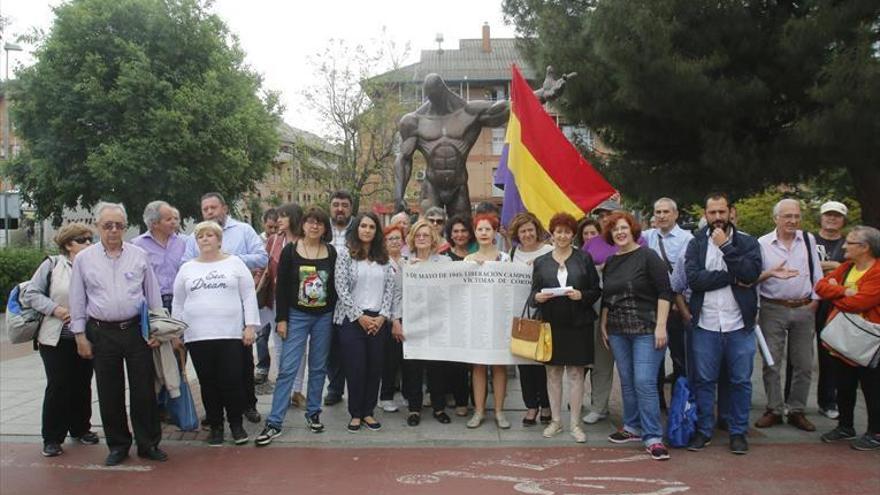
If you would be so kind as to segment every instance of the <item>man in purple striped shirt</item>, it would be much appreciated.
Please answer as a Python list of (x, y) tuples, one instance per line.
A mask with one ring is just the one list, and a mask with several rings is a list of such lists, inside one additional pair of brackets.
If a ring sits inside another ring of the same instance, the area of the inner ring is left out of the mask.
[(113, 467), (127, 458), (132, 439), (125, 408), (125, 375), (123, 364), (127, 367), (131, 409), (131, 421), (140, 457), (163, 462), (168, 457), (158, 446), (162, 434), (154, 389), (154, 371), (151, 347), (159, 345), (152, 339), (145, 341), (140, 326), (140, 310), (145, 301), (151, 309), (161, 309), (160, 289), (146, 253), (135, 245), (122, 241), (128, 218), (123, 205), (103, 202), (96, 206), (95, 215), (101, 241), (79, 253), (73, 265), (69, 298), (71, 322), (71, 332), (75, 334), (79, 354), (84, 358), (93, 359), (103, 428), (110, 451), (105, 464)]
[(174, 281), (181, 265), (187, 242), (177, 233), (180, 223), (179, 215), (173, 207), (166, 202), (161, 200), (151, 202), (146, 206), (143, 215), (144, 224), (150, 229), (130, 242), (146, 251), (160, 287), (163, 306), (170, 312), (171, 308)]

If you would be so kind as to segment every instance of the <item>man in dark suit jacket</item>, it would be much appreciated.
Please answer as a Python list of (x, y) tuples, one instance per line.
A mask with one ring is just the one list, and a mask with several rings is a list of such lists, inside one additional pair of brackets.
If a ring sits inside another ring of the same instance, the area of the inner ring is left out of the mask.
[(699, 451), (710, 443), (714, 425), (716, 386), (722, 364), (729, 378), (729, 416), (730, 450), (736, 454), (745, 454), (748, 450), (746, 438), (751, 400), (751, 379), (756, 344), (753, 332), (758, 308), (757, 292), (754, 285), (763, 270), (760, 246), (755, 238), (736, 230), (730, 220), (730, 203), (724, 193), (714, 193), (707, 196), (705, 213), (708, 226), (697, 233), (686, 249), (685, 264), (688, 282), (692, 292), (689, 306), (693, 319), (693, 330), (690, 342), (695, 393), (698, 415), (697, 431), (688, 448), (693, 451)]

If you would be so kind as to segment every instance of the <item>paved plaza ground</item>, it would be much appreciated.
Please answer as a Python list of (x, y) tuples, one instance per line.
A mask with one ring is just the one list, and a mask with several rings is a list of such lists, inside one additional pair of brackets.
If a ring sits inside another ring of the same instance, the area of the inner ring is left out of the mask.
[[(517, 379), (510, 380), (506, 414), (514, 426), (509, 430), (499, 430), (490, 416), (480, 429), (467, 430), (464, 419), (453, 416), (452, 424), (442, 425), (432, 419), (426, 407), (420, 427), (406, 427), (404, 412), (376, 414), (384, 426), (380, 432), (346, 433), (347, 415), (344, 403), (325, 408), (322, 418), (328, 431), (315, 435), (306, 430), (302, 410), (290, 408), (283, 434), (270, 447), (236, 446), (209, 449), (204, 443), (206, 432), (180, 432), (172, 425), (165, 426), (162, 446), (172, 458), (161, 465), (133, 458), (115, 469), (102, 466), (107, 447), (64, 444), (65, 455), (47, 460), (40, 455), (40, 415), (45, 377), (39, 356), (26, 345), (9, 345), (0, 334), (0, 495), (104, 493), (147, 494), (234, 494), (283, 489), (296, 493), (434, 494), (439, 493), (614, 494), (726, 493), (745, 494), (880, 493), (880, 452), (856, 452), (846, 444), (829, 445), (819, 442), (819, 435), (836, 424), (810, 409), (807, 414), (819, 430), (810, 434), (786, 425), (748, 432), (752, 450), (746, 457), (729, 454), (726, 435), (719, 431), (710, 447), (702, 453), (673, 450), (670, 462), (653, 462), (636, 444), (612, 445), (605, 438), (621, 423), (619, 394), (612, 396), (612, 417), (595, 425), (583, 425), (589, 439), (586, 445), (575, 445), (566, 432), (550, 440), (541, 436), (541, 426), (526, 428), (519, 422), (524, 411)], [(759, 361), (755, 366), (752, 422), (763, 412), (764, 400)], [(865, 430), (866, 414), (861, 398), (856, 411), (857, 430)], [(259, 395), (258, 410), (265, 416), (270, 406), (271, 394)], [(92, 422), (101, 434), (96, 393)], [(198, 402), (198, 385), (192, 368), (188, 374)], [(263, 425), (244, 424), (253, 437)]]

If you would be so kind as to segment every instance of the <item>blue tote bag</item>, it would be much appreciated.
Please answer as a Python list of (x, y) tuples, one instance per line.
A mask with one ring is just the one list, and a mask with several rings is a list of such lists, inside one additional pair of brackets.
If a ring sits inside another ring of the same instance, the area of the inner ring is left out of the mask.
[(168, 398), (166, 404), (167, 410), (171, 418), (171, 422), (179, 427), (182, 431), (195, 431), (199, 429), (200, 422), (191, 391), (187, 379), (185, 369), (185, 355), (181, 354), (181, 364), (180, 396), (176, 398)]

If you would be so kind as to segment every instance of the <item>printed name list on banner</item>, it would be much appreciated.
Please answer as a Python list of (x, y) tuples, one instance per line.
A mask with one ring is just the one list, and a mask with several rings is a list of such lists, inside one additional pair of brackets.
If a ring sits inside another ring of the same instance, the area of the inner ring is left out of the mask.
[(445, 263), (423, 263), (405, 266), (403, 273), (403, 331), (406, 339), (403, 347), (405, 359), (437, 360), (481, 364), (534, 364), (534, 362), (514, 356), (510, 351), (512, 317), (520, 315), (530, 291), (532, 267), (515, 263), (487, 262), (480, 265), (474, 262), (449, 262)]

